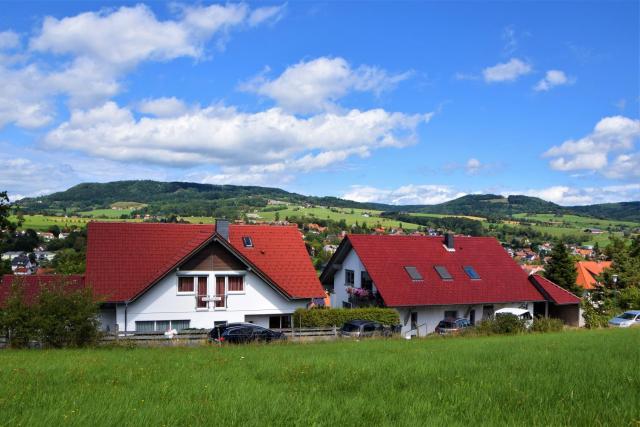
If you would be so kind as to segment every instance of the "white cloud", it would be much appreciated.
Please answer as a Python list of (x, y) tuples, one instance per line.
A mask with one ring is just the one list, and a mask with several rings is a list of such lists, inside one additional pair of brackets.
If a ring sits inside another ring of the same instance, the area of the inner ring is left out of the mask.
[[(461, 197), (468, 194), (495, 194), (495, 191), (487, 190), (476, 191), (472, 193), (464, 192), (449, 185), (422, 185), (410, 184), (394, 189), (383, 189), (369, 186), (353, 185), (341, 197), (345, 199), (367, 203), (385, 203), (395, 205), (428, 204), (438, 204)], [(628, 184), (624, 185), (576, 188), (568, 186), (554, 186), (545, 188), (505, 191), (500, 192), (503, 196), (516, 195), (524, 195), (535, 197), (565, 206), (640, 200), (640, 184)]]
[(279, 6), (263, 7), (253, 11), (250, 15), (248, 19), (249, 25), (254, 26), (259, 25), (266, 21), (275, 22), (279, 21), (282, 17), (284, 13), (286, 5)]
[[(62, 95), (68, 97), (71, 108), (86, 108), (99, 105), (122, 90), (120, 81), (123, 75), (144, 61), (168, 61), (181, 57), (204, 59), (209, 41), (217, 37), (217, 46), (222, 47), (231, 29), (247, 28), (279, 18), (282, 8), (271, 6), (252, 10), (244, 3), (231, 3), (224, 5), (196, 6), (175, 6), (179, 14), (173, 19), (159, 20), (150, 8), (141, 4), (135, 6), (89, 12), (62, 18), (46, 17), (37, 33), (29, 41), (28, 51), (8, 57), (0, 55), (0, 80), (3, 85), (0, 95), (0, 128), (10, 122), (29, 129), (49, 124), (55, 115), (54, 97)], [(0, 48), (20, 48), (20, 36), (10, 31), (0, 32)], [(52, 54), (45, 68), (40, 65), (38, 54)]]
[(398, 83), (410, 77), (411, 72), (391, 75), (384, 70), (376, 67), (364, 65), (354, 68), (343, 58), (320, 57), (310, 61), (299, 63), (289, 67), (278, 77), (269, 81), (263, 74), (242, 85), (241, 89), (259, 94), (275, 100), (278, 105), (288, 111), (300, 113), (311, 113), (321, 111), (335, 111), (337, 100), (352, 91), (372, 92), (378, 94), (391, 89)]
[(479, 160), (474, 158), (471, 158), (467, 161), (466, 166), (466, 170), (468, 174), (476, 174), (480, 171), (482, 170), (483, 166)]
[(0, 32), (0, 50), (12, 49), (20, 47), (20, 38), (18, 34), (14, 32), (9, 30), (10, 31), (6, 31)]
[(351, 186), (348, 192), (344, 193), (341, 197), (345, 199), (361, 202), (380, 203), (385, 203), (395, 205), (422, 204), (437, 204), (463, 196), (467, 193), (457, 191), (451, 187), (446, 185), (418, 185), (410, 184), (394, 189), (384, 189), (368, 186), (355, 185)]
[(6, 189), (11, 196), (12, 200), (20, 197), (38, 195), (50, 193), (58, 190), (60, 185), (63, 185), (78, 177), (72, 167), (66, 164), (39, 164), (34, 162), (29, 159), (21, 157), (7, 158), (0, 158), (0, 188)]
[(553, 186), (548, 188), (528, 190), (510, 194), (522, 194), (535, 197), (538, 197), (551, 202), (566, 206), (577, 205), (584, 205), (600, 203), (611, 203), (635, 200), (640, 200), (640, 184), (629, 184), (623, 185), (576, 188), (565, 186)]
[(534, 91), (547, 91), (554, 87), (564, 85), (574, 84), (575, 79), (568, 77), (563, 71), (559, 70), (550, 70), (546, 72), (545, 77), (538, 82), (534, 87)]
[[(635, 142), (640, 136), (640, 120), (619, 116), (613, 116), (601, 119), (590, 134), (578, 140), (569, 140), (551, 148), (544, 153), (544, 157), (551, 157), (550, 164), (553, 169), (564, 171), (580, 170), (597, 171), (608, 177), (623, 178), (630, 178), (636, 176), (635, 167), (638, 162), (639, 153), (633, 151)], [(616, 152), (620, 153), (610, 168), (609, 155)]]
[(243, 113), (234, 108), (217, 105), (201, 108), (195, 108), (175, 117), (143, 117), (136, 120), (131, 110), (107, 101), (103, 106), (88, 110), (73, 110), (69, 120), (50, 132), (44, 140), (48, 147), (76, 150), (95, 157), (121, 161), (133, 161), (172, 166), (219, 165), (227, 167), (242, 166), (285, 168), (306, 171), (323, 167), (354, 155), (365, 156), (377, 148), (390, 146), (401, 147), (415, 142), (415, 133), (418, 126), (429, 121), (431, 114), (410, 115), (377, 109), (365, 111), (353, 110), (341, 114), (325, 113), (302, 119), (276, 108), (256, 113)]
[(513, 25), (509, 25), (503, 29), (501, 37), (504, 42), (503, 53), (506, 55), (510, 55), (514, 53), (518, 47), (518, 41), (516, 35), (515, 27)]
[(187, 107), (184, 102), (174, 97), (163, 97), (165, 98), (150, 99), (144, 100), (138, 104), (137, 110), (142, 113), (152, 115), (158, 117), (174, 117), (179, 116), (185, 113), (187, 109)]
[(517, 80), (520, 76), (528, 74), (532, 71), (531, 65), (517, 58), (513, 58), (505, 63), (500, 63), (490, 67), (485, 68), (483, 71), (483, 75), (485, 82), (489, 83), (500, 82), (508, 82)]

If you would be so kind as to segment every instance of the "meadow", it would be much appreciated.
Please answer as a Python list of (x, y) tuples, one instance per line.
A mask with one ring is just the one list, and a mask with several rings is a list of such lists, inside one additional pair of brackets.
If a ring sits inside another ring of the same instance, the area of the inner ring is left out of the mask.
[(0, 350), (0, 425), (168, 425), (358, 425), (603, 425), (632, 426), (640, 422), (640, 377), (637, 370), (640, 357), (640, 328), (628, 330), (603, 330), (470, 338), (440, 338), (405, 341), (401, 339), (215, 347), (113, 348), (33, 351)]

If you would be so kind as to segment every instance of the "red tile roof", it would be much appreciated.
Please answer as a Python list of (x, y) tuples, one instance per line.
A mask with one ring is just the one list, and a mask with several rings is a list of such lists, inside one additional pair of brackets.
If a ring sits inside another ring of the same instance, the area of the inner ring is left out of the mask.
[[(450, 252), (445, 249), (442, 237), (411, 236), (361, 235), (349, 235), (348, 239), (359, 257), (387, 305), (392, 306), (467, 304), (538, 301), (544, 301), (543, 297), (529, 281), (527, 275), (511, 258), (496, 239), (487, 237), (455, 237), (455, 252)], [(414, 282), (403, 267), (412, 266), (417, 268), (424, 280)], [(437, 265), (445, 266), (454, 280), (442, 280), (433, 267)], [(473, 281), (463, 270), (463, 266), (472, 266), (481, 278)]]
[[(86, 280), (94, 289), (95, 293), (115, 302), (134, 299), (176, 267), (215, 236), (215, 225), (205, 225), (151, 223), (90, 222), (88, 226), (88, 238)], [(323, 291), (297, 228), (278, 226), (248, 226), (230, 224), (229, 248), (243, 258), (289, 298), (310, 298), (324, 296)], [(254, 248), (243, 248), (242, 236), (250, 236), (254, 243)]]
[(545, 297), (548, 300), (557, 305), (578, 304), (581, 302), (580, 298), (570, 292), (538, 274), (534, 274), (529, 277), (532, 282)]
[(85, 287), (84, 276), (78, 275), (28, 275), (22, 276), (8, 275), (4, 275), (0, 283), (0, 306), (3, 306), (10, 294), (12, 285), (14, 281), (24, 288), (24, 293), (25, 303), (30, 304), (34, 302), (40, 293), (41, 288), (57, 284), (63, 284), (71, 290), (76, 290)]

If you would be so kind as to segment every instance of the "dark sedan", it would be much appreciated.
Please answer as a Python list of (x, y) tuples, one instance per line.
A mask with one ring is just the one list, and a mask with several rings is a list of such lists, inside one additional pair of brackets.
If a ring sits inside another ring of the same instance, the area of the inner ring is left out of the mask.
[(256, 325), (249, 323), (228, 323), (230, 324), (219, 325), (213, 328), (209, 335), (210, 340), (217, 343), (234, 343), (236, 344), (254, 342), (268, 342), (282, 340), (286, 340), (286, 336), (281, 332), (275, 331)]

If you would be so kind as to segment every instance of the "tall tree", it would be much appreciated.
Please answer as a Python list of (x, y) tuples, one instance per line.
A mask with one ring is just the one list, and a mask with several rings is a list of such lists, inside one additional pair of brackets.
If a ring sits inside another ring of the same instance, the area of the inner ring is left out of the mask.
[(550, 258), (550, 259), (545, 268), (545, 277), (560, 286), (578, 295), (582, 294), (582, 290), (576, 285), (577, 272), (575, 267), (575, 263), (564, 243), (560, 240), (555, 242)]
[(9, 217), (11, 206), (11, 204), (6, 191), (0, 193), (0, 230), (2, 230), (11, 227), (11, 222), (9, 221)]

